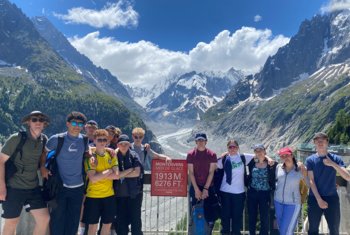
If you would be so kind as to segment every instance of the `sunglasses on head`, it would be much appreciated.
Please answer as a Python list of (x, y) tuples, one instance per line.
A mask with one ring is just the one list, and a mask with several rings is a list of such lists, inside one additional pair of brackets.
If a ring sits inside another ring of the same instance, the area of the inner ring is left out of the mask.
[(44, 122), (47, 120), (45, 118), (41, 117), (32, 117), (31, 120), (33, 122)]
[(84, 125), (84, 123), (75, 121), (72, 121), (70, 122), (73, 127), (79, 126), (77, 127), (83, 127)]
[(99, 138), (101, 139), (97, 139), (95, 140), (99, 143), (106, 143), (108, 140), (105, 138)]
[(227, 147), (230, 149), (235, 149), (239, 147), (235, 145), (231, 145)]
[(142, 136), (138, 136), (134, 135), (133, 137), (136, 139), (142, 139), (144, 137)]

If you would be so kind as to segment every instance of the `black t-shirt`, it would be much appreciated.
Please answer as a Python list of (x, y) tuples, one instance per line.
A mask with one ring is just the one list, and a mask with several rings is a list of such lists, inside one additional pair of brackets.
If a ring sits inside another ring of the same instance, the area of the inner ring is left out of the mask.
[[(134, 177), (132, 178), (124, 178), (120, 179), (115, 182), (115, 192), (117, 197), (134, 197), (138, 194), (142, 192), (141, 187), (140, 177)], [(129, 150), (126, 154), (127, 155), (121, 155), (123, 154), (119, 151), (117, 155), (118, 159), (118, 163), (119, 171), (123, 171), (131, 168), (140, 167), (141, 165), (140, 161), (139, 161), (136, 153), (132, 151)]]

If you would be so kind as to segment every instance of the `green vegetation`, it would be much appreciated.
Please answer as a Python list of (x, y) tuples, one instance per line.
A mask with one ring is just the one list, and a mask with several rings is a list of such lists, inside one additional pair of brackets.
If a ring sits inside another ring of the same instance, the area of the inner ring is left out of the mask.
[(350, 136), (349, 138), (350, 130), (350, 114), (348, 113), (343, 109), (342, 109), (337, 112), (335, 121), (328, 130), (327, 133), (328, 134), (330, 139), (330, 143), (338, 145), (339, 144), (350, 144)]

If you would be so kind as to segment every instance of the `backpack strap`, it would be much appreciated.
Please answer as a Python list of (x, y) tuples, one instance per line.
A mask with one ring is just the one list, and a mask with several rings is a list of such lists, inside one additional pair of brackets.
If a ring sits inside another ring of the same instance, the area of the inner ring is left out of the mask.
[(242, 154), (240, 155), (241, 159), (242, 163), (243, 163), (244, 169), (244, 183), (247, 188), (248, 184), (248, 178), (246, 166), (246, 159), (244, 154)]
[(143, 163), (145, 164), (147, 155), (148, 152), (146, 148), (144, 147), (143, 153), (144, 155)]
[(16, 148), (13, 154), (11, 155), (9, 160), (10, 160), (14, 161), (18, 153), (20, 153), (20, 158), (22, 161), (23, 153), (23, 147), (27, 139), (27, 135), (26, 131), (19, 131), (19, 134), (21, 138), (20, 141), (16, 147)]
[(58, 141), (56, 149), (56, 158), (57, 158), (63, 146), (64, 141), (64, 137), (63, 135), (59, 135), (58, 137)]

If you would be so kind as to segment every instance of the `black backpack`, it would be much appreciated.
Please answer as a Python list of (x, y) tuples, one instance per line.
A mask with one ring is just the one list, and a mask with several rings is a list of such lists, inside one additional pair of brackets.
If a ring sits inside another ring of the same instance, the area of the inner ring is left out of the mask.
[[(45, 166), (50, 172), (51, 174), (48, 178), (43, 180), (43, 192), (44, 200), (46, 201), (50, 201), (54, 199), (61, 190), (63, 187), (63, 183), (58, 169), (57, 158), (62, 148), (64, 141), (64, 136), (59, 134), (58, 139), (57, 148), (48, 152), (46, 161)], [(84, 182), (85, 184), (86, 174), (84, 168), (84, 158), (82, 162), (83, 166), (83, 176)], [(88, 138), (85, 136), (83, 136), (84, 146), (86, 146), (88, 142)]]
[[(224, 173), (224, 166), (226, 159), (227, 156), (225, 155), (222, 159), (223, 168), (221, 169), (217, 168), (214, 174), (213, 180), (214, 182), (214, 187), (216, 192), (220, 192), (220, 189), (222, 182), (225, 171)], [(244, 184), (247, 188), (248, 184), (248, 177), (246, 167), (246, 159), (244, 154), (241, 154), (240, 156), (244, 167)]]
[[(14, 162), (19, 152), (20, 154), (20, 158), (22, 161), (23, 153), (23, 147), (27, 139), (27, 135), (26, 131), (21, 130), (18, 134), (19, 134), (21, 138), (20, 141), (16, 147), (15, 151), (11, 154), (10, 158), (5, 162), (5, 182), (7, 183), (9, 179), (13, 177), (18, 170)], [(43, 147), (42, 151), (44, 151), (47, 140), (46, 135), (45, 137), (42, 133), (41, 135), (43, 136)]]

